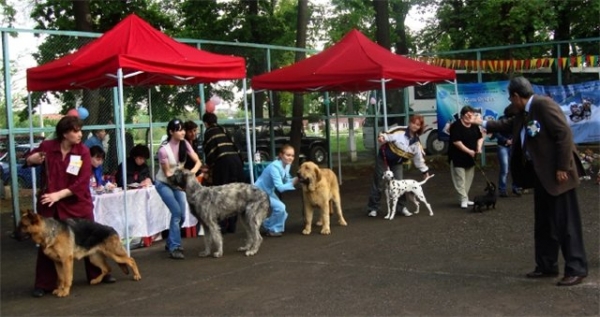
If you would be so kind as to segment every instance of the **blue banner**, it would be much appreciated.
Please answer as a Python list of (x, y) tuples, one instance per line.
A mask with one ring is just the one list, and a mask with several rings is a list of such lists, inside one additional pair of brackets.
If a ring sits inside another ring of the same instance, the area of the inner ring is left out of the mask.
[[(507, 86), (509, 81), (468, 84), (459, 84), (457, 88), (459, 98), (456, 97), (455, 85), (451, 84), (445, 84), (437, 85), (437, 94), (436, 98), (438, 126), (438, 130), (444, 133), (438, 133), (438, 137), (443, 140), (449, 140), (448, 131), (450, 124), (459, 118), (460, 109), (465, 105), (469, 105), (481, 113), (486, 120), (494, 120), (503, 115), (505, 107), (509, 105)], [(600, 141), (600, 80), (577, 84), (558, 86), (547, 86), (533, 85), (534, 92), (539, 95), (545, 95), (550, 97), (560, 105), (572, 130), (575, 143), (591, 143)]]

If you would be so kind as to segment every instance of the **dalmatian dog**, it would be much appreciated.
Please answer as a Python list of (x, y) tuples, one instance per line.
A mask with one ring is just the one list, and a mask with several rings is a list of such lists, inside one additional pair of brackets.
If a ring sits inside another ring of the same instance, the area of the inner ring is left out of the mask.
[[(418, 207), (414, 213), (415, 214), (419, 214), (419, 202), (415, 199), (415, 195), (419, 201), (423, 202), (429, 211), (429, 215), (433, 217), (433, 212), (430, 205), (426, 200), (421, 186), (426, 183), (428, 179), (434, 176), (433, 174), (428, 176), (425, 180), (418, 182), (414, 180), (398, 180), (394, 179), (393, 171), (388, 170), (383, 173), (383, 180), (387, 182), (386, 194), (387, 196), (387, 206), (388, 212), (384, 219), (394, 220), (396, 212), (396, 208), (398, 200), (403, 194), (407, 194), (407, 199), (413, 202)], [(410, 212), (406, 211), (405, 216), (413, 215)]]

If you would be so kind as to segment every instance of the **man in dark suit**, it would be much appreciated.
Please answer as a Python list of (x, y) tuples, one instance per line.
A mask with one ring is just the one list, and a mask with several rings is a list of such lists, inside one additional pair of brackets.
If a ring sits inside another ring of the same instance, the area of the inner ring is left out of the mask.
[(514, 106), (518, 108), (520, 113), (509, 119), (494, 121), (485, 121), (480, 117), (474, 117), (472, 123), (481, 125), (490, 132), (510, 132), (514, 137), (512, 148), (511, 165), (513, 175), (525, 175), (522, 185), (534, 188), (534, 204), (535, 226), (534, 233), (536, 269), (525, 276), (532, 278), (557, 277), (559, 273), (558, 264), (558, 254), (561, 250), (565, 261), (564, 277), (558, 282), (557, 286), (571, 286), (581, 283), (588, 273), (587, 261), (582, 234), (582, 227), (576, 191), (583, 168), (577, 154), (571, 130), (560, 107), (550, 98), (534, 95), (530, 82), (521, 76), (511, 80), (508, 86), (509, 99)]

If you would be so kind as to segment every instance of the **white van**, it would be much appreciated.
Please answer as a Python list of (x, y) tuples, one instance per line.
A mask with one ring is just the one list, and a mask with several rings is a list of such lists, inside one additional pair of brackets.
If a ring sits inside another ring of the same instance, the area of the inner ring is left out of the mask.
[[(405, 95), (407, 95), (409, 107), (412, 109), (412, 113), (424, 115), (425, 127), (424, 133), (420, 136), (420, 141), (427, 154), (431, 155), (446, 154), (448, 149), (448, 141), (438, 140), (437, 114), (436, 109), (436, 91), (435, 84), (431, 83), (420, 86), (412, 86), (405, 88)], [(373, 149), (376, 145), (374, 134), (374, 120), (364, 120), (363, 131), (363, 144), (366, 149)], [(378, 113), (382, 116), (384, 114)]]

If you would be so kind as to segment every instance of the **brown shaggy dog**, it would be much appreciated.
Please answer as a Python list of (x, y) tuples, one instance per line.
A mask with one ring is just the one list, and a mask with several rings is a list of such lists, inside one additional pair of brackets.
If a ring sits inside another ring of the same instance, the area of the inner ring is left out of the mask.
[(312, 162), (305, 162), (300, 167), (297, 173), (298, 179), (302, 185), (304, 209), (304, 214), (305, 226), (302, 232), (305, 235), (309, 235), (311, 231), (314, 207), (321, 210), (321, 215), (320, 219), (316, 225), (322, 225), (321, 234), (330, 234), (330, 215), (335, 210), (338, 216), (340, 226), (348, 226), (344, 218), (342, 212), (339, 188), (337, 177), (332, 170), (325, 168), (320, 168)]
[(111, 269), (105, 260), (107, 256), (117, 262), (125, 274), (129, 274), (128, 265), (133, 271), (133, 279), (137, 281), (141, 279), (135, 260), (128, 256), (116, 231), (111, 227), (83, 219), (68, 219), (64, 221), (51, 218), (46, 218), (34, 213), (26, 212), (20, 221), (18, 229), (22, 232), (31, 234), (32, 240), (43, 248), (43, 252), (54, 261), (58, 278), (57, 287), (52, 293), (59, 297), (65, 297), (69, 295), (73, 277), (73, 261), (88, 256), (91, 263), (101, 269), (102, 273), (89, 283), (93, 285), (100, 283), (105, 275), (109, 274)]

